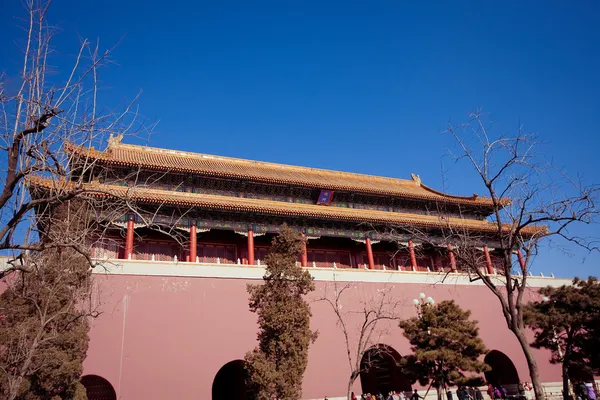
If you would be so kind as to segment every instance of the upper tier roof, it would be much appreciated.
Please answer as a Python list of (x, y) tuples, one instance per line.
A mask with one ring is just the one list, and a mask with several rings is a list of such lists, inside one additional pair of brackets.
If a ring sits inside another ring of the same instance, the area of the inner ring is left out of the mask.
[[(486, 207), (492, 206), (492, 199), (475, 195), (468, 197), (450, 195), (436, 191), (422, 184), (418, 176), (412, 175), (413, 180), (407, 180), (328, 170), (256, 161), (140, 146), (120, 143), (120, 138), (111, 138), (106, 151), (98, 151), (93, 148), (85, 148), (68, 143), (64, 146), (67, 151), (78, 157), (85, 157), (107, 165), (138, 167), (156, 170), (195, 174), (234, 179), (241, 179), (259, 182), (292, 185), (310, 188), (353, 192), (358, 193), (393, 196), (412, 199)], [(502, 204), (507, 204), (509, 200), (503, 200)]]

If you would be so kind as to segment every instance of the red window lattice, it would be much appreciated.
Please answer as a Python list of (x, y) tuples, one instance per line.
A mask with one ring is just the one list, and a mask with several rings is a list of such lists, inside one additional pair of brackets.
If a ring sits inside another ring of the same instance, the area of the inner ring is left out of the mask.
[(119, 258), (120, 246), (116, 242), (110, 241), (99, 241), (91, 244), (91, 257), (99, 259), (115, 259)]
[(165, 241), (149, 241), (145, 240), (135, 244), (134, 251), (132, 258), (138, 260), (152, 260), (153, 256), (155, 261), (174, 261), (175, 256), (181, 260), (181, 247), (176, 243)]
[(236, 253), (236, 247), (232, 245), (204, 244), (198, 244), (197, 251), (198, 261), (205, 263), (217, 263), (217, 261), (224, 264), (233, 264), (237, 262)]
[(351, 268), (352, 266), (350, 252), (345, 251), (323, 250), (316, 250), (311, 249), (307, 250), (308, 266), (312, 266), (328, 268), (333, 268), (335, 262), (335, 266), (339, 268)]

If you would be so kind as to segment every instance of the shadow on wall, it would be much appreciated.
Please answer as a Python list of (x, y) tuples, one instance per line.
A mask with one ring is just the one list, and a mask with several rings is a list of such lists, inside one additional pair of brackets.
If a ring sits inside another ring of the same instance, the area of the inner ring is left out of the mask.
[(404, 392), (412, 392), (411, 380), (401, 371), (400, 362), (402, 358), (398, 352), (390, 346), (379, 344), (366, 351), (361, 360), (361, 368), (360, 379), (363, 393), (367, 393), (376, 394), (380, 393), (385, 395), (391, 391)]
[(254, 396), (251, 390), (247, 387), (246, 383), (248, 375), (245, 365), (245, 361), (241, 360), (235, 360), (226, 364), (219, 370), (215, 376), (212, 387), (212, 400), (253, 400)]
[(86, 375), (81, 378), (81, 382), (86, 390), (88, 400), (116, 400), (117, 398), (116, 393), (113, 387), (108, 380), (96, 375)]

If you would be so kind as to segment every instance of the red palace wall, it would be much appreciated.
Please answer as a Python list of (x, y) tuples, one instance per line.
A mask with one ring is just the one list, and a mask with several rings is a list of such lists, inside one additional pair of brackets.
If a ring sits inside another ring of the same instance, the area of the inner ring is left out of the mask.
[[(210, 266), (198, 267), (161, 263), (123, 262), (126, 268), (115, 274), (95, 274), (103, 314), (93, 322), (89, 351), (84, 366), (84, 373), (102, 376), (114, 386), (119, 399), (209, 399), (214, 378), (221, 367), (231, 361), (240, 359), (256, 345), (256, 316), (248, 310), (247, 284), (261, 282), (248, 276), (259, 278), (263, 269), (256, 267), (213, 266), (219, 272), (204, 274)], [(497, 301), (482, 284), (461, 284), (466, 280), (452, 277), (439, 284), (442, 275), (375, 271), (346, 271), (345, 274), (356, 274), (354, 280), (377, 276), (378, 282), (351, 282), (352, 287), (343, 298), (345, 309), (356, 309), (362, 301), (382, 290), (391, 290), (401, 303), (401, 317), (408, 318), (417, 315), (411, 300), (423, 292), (437, 301), (453, 299), (464, 308), (472, 311), (472, 318), (479, 321), (480, 333), (488, 349), (502, 351), (514, 362), (521, 380), (529, 380), (526, 363), (516, 340), (506, 327)], [(350, 371), (346, 357), (344, 339), (331, 309), (325, 302), (313, 302), (311, 327), (319, 332), (319, 337), (310, 349), (308, 367), (304, 377), (303, 398), (311, 399), (344, 396)], [(389, 326), (389, 332), (383, 333), (377, 342), (393, 347), (400, 355), (410, 354), (409, 345), (395, 322)], [(543, 382), (561, 381), (560, 367), (548, 364), (548, 352), (535, 350)], [(318, 280), (316, 292), (310, 296), (313, 300), (333, 289), (334, 282)], [(568, 281), (536, 278), (544, 284), (562, 284)], [(352, 388), (361, 394), (360, 378)], [(187, 276), (163, 276), (180, 273)], [(329, 269), (319, 274), (333, 274)]]

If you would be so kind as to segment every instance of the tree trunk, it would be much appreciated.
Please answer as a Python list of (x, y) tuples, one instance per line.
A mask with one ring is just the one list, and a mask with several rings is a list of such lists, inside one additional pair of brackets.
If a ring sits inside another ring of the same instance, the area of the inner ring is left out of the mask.
[(7, 400), (15, 400), (19, 392), (19, 389), (22, 383), (23, 378), (20, 376), (15, 377), (9, 380), (9, 391), (8, 395)]
[[(39, 329), (30, 347), (26, 358), (21, 366), (20, 366), (18, 375), (11, 384), (8, 396), (8, 400), (15, 400), (18, 394), (22, 383), (26, 376), (32, 361), (35, 352), (38, 344), (41, 339), (43, 331), (43, 328)], [(42, 323), (42, 328), (46, 325)]]
[(437, 399), (440, 400), (444, 400), (444, 388), (443, 384), (439, 383), (438, 383), (436, 387), (437, 393)]
[(563, 398), (564, 400), (568, 400), (570, 399), (569, 392), (570, 391), (569, 384), (569, 378), (568, 363), (563, 360), (562, 369), (563, 390)]
[(353, 382), (354, 382), (356, 378), (351, 377), (348, 382), (347, 391), (347, 399), (350, 400), (351, 398), (351, 393)]
[(545, 394), (540, 380), (538, 367), (537, 362), (532, 354), (531, 349), (525, 334), (522, 329), (514, 328), (513, 332), (517, 338), (525, 356), (530, 374), (530, 376), (535, 395), (536, 400), (545, 400)]

